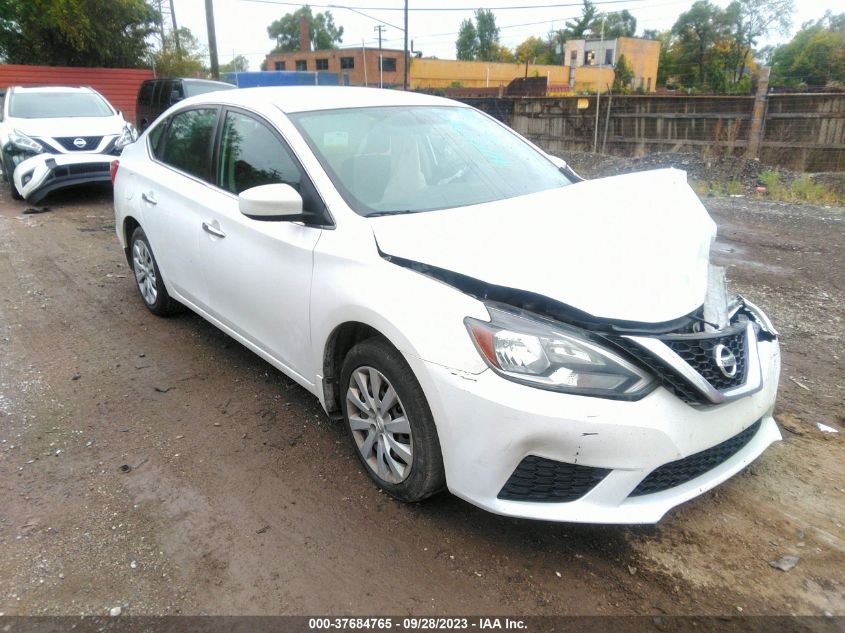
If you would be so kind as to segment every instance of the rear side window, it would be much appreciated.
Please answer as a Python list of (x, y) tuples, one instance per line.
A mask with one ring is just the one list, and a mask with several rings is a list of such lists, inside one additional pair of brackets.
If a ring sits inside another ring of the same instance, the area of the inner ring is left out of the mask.
[(210, 164), (211, 147), (218, 113), (216, 108), (186, 110), (173, 116), (164, 134), (163, 145), (156, 153), (161, 161), (177, 169), (201, 179), (208, 180), (208, 168)]
[(138, 96), (138, 103), (141, 105), (148, 106), (151, 102), (153, 91), (153, 81), (146, 81), (141, 84)]
[(170, 104), (171, 91), (173, 90), (174, 81), (166, 80), (161, 82), (157, 100), (157, 105), (165, 110)]
[(220, 163), (217, 181), (218, 186), (233, 193), (238, 194), (247, 189), (261, 185), (281, 183), (289, 184), (296, 189), (300, 189), (301, 174), (287, 148), (267, 126), (254, 118), (235, 112), (227, 112), (225, 119), (220, 150)]

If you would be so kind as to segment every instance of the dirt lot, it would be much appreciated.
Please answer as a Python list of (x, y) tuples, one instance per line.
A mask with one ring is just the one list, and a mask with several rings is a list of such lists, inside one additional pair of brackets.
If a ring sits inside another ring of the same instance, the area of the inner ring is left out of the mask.
[[(325, 418), (315, 399), (253, 354), (192, 314), (163, 321), (149, 314), (141, 303), (115, 237), (109, 193), (81, 191), (48, 200), (49, 213), (22, 216), (26, 204), (11, 201), (3, 189), (0, 206), (0, 614), (104, 614), (118, 605), (128, 614), (685, 614), (845, 614), (845, 463), (843, 459), (845, 360), (845, 209), (793, 206), (750, 199), (712, 198), (706, 202), (721, 228), (716, 258), (728, 267), (731, 286), (766, 307), (783, 334), (784, 366), (777, 416), (785, 437), (747, 471), (713, 491), (674, 510), (656, 527), (605, 527), (528, 522), (492, 516), (446, 494), (416, 506), (400, 505), (377, 491), (361, 473), (342, 429)], [(801, 556), (796, 567), (785, 573), (768, 565), (786, 554)], [(818, 422), (840, 429), (840, 434), (821, 433)]]

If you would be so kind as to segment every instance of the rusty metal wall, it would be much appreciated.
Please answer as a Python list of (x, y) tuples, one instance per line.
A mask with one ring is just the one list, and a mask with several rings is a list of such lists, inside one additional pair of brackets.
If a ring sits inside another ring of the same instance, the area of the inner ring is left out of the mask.
[[(609, 97), (604, 94), (599, 100), (598, 133), (598, 150), (617, 155), (638, 156), (662, 152), (698, 152), (710, 155), (744, 155), (748, 143), (754, 97), (631, 95)], [(845, 171), (845, 94), (774, 94), (767, 97), (759, 159), (764, 163), (805, 172)], [(513, 100), (513, 113), (507, 122), (516, 130), (552, 153), (565, 154), (567, 150), (592, 151), (596, 140), (596, 95), (586, 97), (564, 97)], [(479, 101), (475, 99), (473, 106), (484, 108)]]
[(152, 70), (140, 69), (63, 67), (32, 66), (26, 65), (0, 65), (0, 90), (12, 86), (43, 85), (89, 86), (102, 94), (116, 109), (121, 110), (127, 120), (135, 122), (135, 111), (138, 88), (144, 80), (153, 78)]

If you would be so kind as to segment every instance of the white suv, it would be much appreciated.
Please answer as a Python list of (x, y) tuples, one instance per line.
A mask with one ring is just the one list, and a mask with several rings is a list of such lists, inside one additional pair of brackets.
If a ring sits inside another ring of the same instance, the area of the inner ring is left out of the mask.
[(402, 500), (418, 501), (446, 487), (460, 497), (499, 514), (549, 520), (618, 523), (655, 522), (670, 508), (730, 478), (780, 438), (773, 412), (780, 367), (778, 335), (765, 315), (747, 299), (727, 296), (723, 272), (707, 263), (716, 227), (679, 170), (664, 170), (586, 181), (496, 120), (460, 103), (418, 94), (365, 88), (254, 88), (189, 98), (168, 110), (115, 164), (116, 229), (145, 306), (156, 315), (171, 315), (186, 305), (314, 393), (330, 416), (344, 420), (357, 456), (376, 485)]
[(42, 87), (11, 87), (6, 90), (0, 114), (0, 154), (4, 176), (9, 185), (13, 198), (35, 203), (54, 190), (75, 185), (110, 181), (109, 166), (113, 157), (119, 154), (123, 147), (137, 139), (137, 132), (96, 90), (85, 87), (46, 86)]

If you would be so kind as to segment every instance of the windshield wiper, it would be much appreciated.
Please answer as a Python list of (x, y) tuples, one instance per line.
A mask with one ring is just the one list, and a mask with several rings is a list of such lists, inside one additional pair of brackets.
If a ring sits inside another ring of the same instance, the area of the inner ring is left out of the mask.
[(414, 210), (407, 209), (405, 210), (398, 210), (378, 211), (367, 215), (368, 218), (373, 217), (378, 217), (394, 215), (398, 215), (415, 213), (419, 212)]

